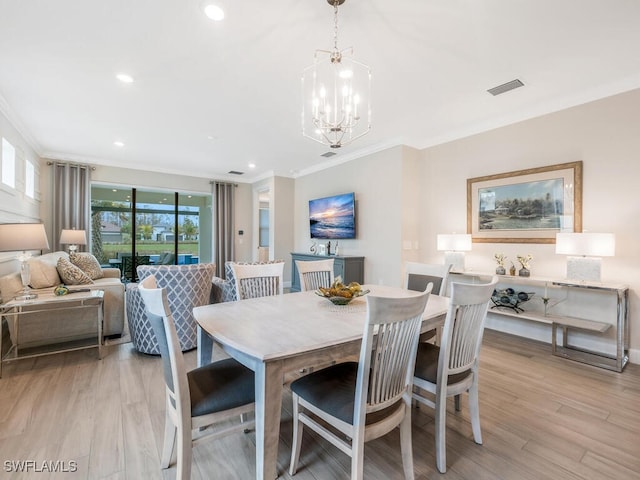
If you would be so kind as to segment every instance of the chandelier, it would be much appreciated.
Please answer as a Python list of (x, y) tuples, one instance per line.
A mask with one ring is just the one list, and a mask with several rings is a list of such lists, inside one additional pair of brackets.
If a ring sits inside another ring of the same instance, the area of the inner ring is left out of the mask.
[(326, 0), (334, 9), (334, 45), (332, 51), (316, 50), (313, 64), (305, 68), (302, 75), (302, 94), (303, 98), (302, 121), (302, 135), (335, 149), (346, 145), (368, 133), (371, 128), (371, 70), (369, 66), (353, 59), (353, 46), (343, 50), (338, 49), (338, 7), (346, 0)]

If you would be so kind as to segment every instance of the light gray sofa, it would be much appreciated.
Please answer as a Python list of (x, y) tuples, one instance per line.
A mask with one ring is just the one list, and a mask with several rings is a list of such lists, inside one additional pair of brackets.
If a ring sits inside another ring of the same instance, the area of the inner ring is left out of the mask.
[[(20, 323), (20, 346), (34, 346), (86, 338), (96, 334), (95, 311), (91, 309), (81, 310), (66, 310), (37, 313), (23, 317)], [(121, 335), (124, 329), (124, 300), (125, 290), (120, 278), (120, 270), (116, 268), (102, 268), (103, 278), (95, 279), (92, 284), (73, 286), (69, 288), (80, 288), (99, 289), (104, 291), (103, 312), (104, 310), (103, 336)], [(31, 282), (34, 293), (51, 293), (56, 286), (63, 283), (57, 273), (55, 266), (61, 256), (68, 258), (67, 252), (53, 252), (31, 259)], [(23, 289), (19, 271), (0, 277), (0, 298), (8, 302)], [(13, 322), (8, 322), (10, 337), (14, 343)]]

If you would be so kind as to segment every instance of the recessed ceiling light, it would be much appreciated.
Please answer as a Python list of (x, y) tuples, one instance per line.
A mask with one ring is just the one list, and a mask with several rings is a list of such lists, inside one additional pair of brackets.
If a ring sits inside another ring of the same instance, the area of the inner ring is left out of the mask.
[(124, 147), (124, 143), (120, 141), (114, 141), (114, 145), (121, 148)]
[(224, 19), (225, 15), (223, 10), (219, 6), (211, 4), (209, 4), (204, 7), (204, 12), (207, 17), (215, 21), (220, 21)]
[(256, 164), (254, 163), (249, 163), (248, 166), (250, 169), (254, 169), (256, 166)]
[(117, 192), (117, 189), (112, 189), (112, 192)]
[(127, 74), (123, 73), (118, 73), (116, 76), (116, 78), (120, 81), (124, 83), (133, 83), (134, 81), (133, 77)]

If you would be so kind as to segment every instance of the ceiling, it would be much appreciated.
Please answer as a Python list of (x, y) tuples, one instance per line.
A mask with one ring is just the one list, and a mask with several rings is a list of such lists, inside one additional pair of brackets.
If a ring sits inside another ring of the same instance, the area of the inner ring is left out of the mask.
[[(331, 49), (333, 41), (333, 12), (326, 0), (210, 0), (224, 7), (226, 19), (215, 23), (203, 15), (201, 0), (0, 0), (0, 109), (42, 157), (240, 181), (254, 181), (269, 175), (297, 176), (400, 143), (421, 148), (640, 87), (640, 2), (636, 0), (443, 0), (348, 0), (339, 9), (339, 48), (354, 47), (355, 58), (370, 65), (373, 71), (372, 132), (348, 146), (334, 150), (338, 155), (329, 159), (320, 156), (330, 149), (303, 137), (300, 130), (301, 95), (300, 81), (302, 69), (312, 63), (315, 49)], [(487, 89), (518, 78), (526, 85), (494, 98)], [(120, 71), (132, 75), (136, 82), (125, 85), (114, 78)], [(246, 172), (241, 177), (227, 175), (230, 170)]]

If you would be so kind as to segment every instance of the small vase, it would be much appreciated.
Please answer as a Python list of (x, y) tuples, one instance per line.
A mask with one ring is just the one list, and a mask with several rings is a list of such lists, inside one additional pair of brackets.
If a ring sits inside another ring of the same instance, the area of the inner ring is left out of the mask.
[(498, 266), (496, 269), (495, 273), (498, 275), (505, 275), (506, 273), (505, 267), (503, 266)]
[(530, 270), (524, 267), (520, 269), (518, 273), (520, 277), (529, 277), (530, 275)]

